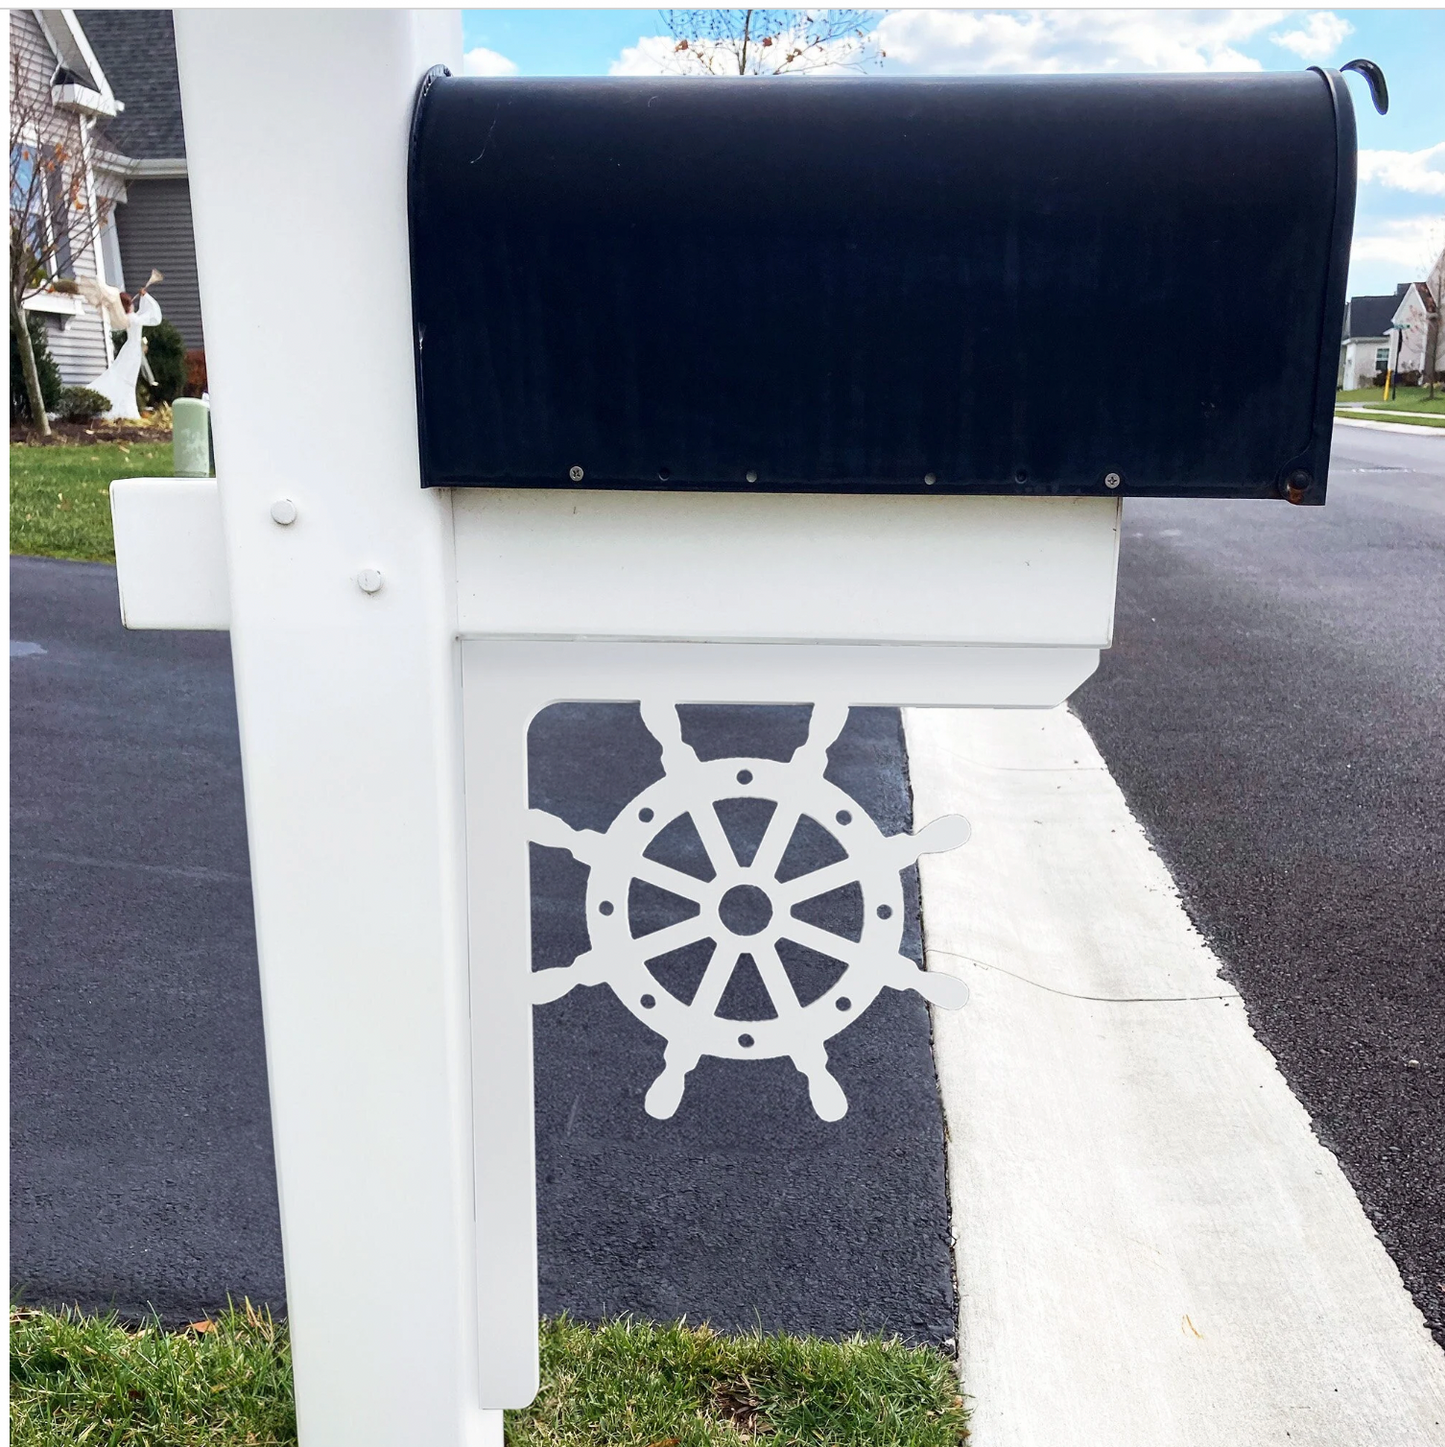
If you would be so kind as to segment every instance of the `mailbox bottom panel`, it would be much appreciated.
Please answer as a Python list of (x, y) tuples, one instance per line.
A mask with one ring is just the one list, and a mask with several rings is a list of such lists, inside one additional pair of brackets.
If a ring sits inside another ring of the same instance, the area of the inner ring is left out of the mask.
[[(969, 837), (965, 819), (927, 820), (914, 834), (883, 835), (859, 803), (827, 776), (828, 753), (854, 705), (1048, 707), (1058, 703), (1097, 666), (1096, 650), (881, 646), (582, 643), (479, 639), (462, 642), (480, 1370), (483, 1407), (524, 1407), (537, 1391), (537, 1270), (531, 1013), (579, 987), (605, 987), (658, 1041), (642, 1109), (661, 1122), (676, 1113), (701, 1059), (790, 1061), (803, 1087), (798, 1098), (825, 1123), (840, 1120), (849, 1109), (846, 1087), (829, 1068), (828, 1041), (862, 1016), (883, 990), (912, 990), (946, 1009), (964, 1003), (962, 982), (920, 968), (900, 948), (905, 911), (900, 874), (922, 853), (955, 849)], [(528, 781), (529, 730), (550, 707), (576, 704), (622, 706), (657, 763), (650, 781), (603, 817), (566, 818)], [(532, 959), (530, 864), (537, 848), (563, 852), (587, 873), (576, 955), (566, 961)], [(760, 757), (743, 742), (734, 755), (700, 754), (689, 741), (689, 709), (713, 705), (788, 704), (797, 716), (798, 737), (789, 757)]]

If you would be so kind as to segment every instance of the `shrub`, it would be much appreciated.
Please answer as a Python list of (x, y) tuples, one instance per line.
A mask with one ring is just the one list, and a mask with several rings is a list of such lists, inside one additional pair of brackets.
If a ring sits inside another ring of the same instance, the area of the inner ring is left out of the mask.
[[(183, 392), (186, 384), (186, 355), (184, 342), (179, 332), (171, 322), (163, 320), (158, 325), (144, 329), (145, 356), (156, 379), (154, 386), (147, 382), (143, 373), (137, 380), (137, 404), (144, 409), (170, 403)], [(117, 352), (126, 341), (126, 333), (117, 331), (112, 334)]]
[(147, 401), (150, 406), (168, 404), (183, 393), (187, 380), (186, 349), (180, 333), (171, 322), (163, 320), (158, 326), (146, 329), (147, 357), (156, 380), (155, 385), (146, 384)]
[(61, 392), (56, 410), (63, 420), (75, 422), (88, 422), (108, 411), (111, 405), (110, 399), (103, 394), (86, 387), (66, 387)]
[[(27, 312), (26, 322), (35, 356), (42, 396), (47, 412), (53, 411), (59, 402), (63, 384), (58, 367), (49, 351), (47, 329), (42, 317)], [(29, 421), (29, 406), (18, 338), (12, 324), (10, 343), (10, 417), (12, 423)]]
[(202, 398), (208, 389), (207, 367), (204, 349), (196, 349), (185, 352), (186, 380), (184, 395), (198, 399)]

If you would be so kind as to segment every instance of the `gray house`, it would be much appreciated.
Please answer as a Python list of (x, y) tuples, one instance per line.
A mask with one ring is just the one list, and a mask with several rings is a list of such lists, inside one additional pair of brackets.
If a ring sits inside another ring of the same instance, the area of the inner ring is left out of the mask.
[(114, 254), (107, 256), (106, 272), (123, 276), (125, 288), (133, 291), (145, 283), (152, 267), (162, 271), (166, 280), (155, 291), (166, 317), (179, 329), (188, 350), (204, 347), (172, 15), (169, 10), (84, 10), (76, 13), (85, 34), (124, 110), (106, 124), (99, 139), (98, 165), (112, 174), (120, 185), (113, 226), (106, 235)]
[[(36, 221), (54, 243), (53, 274), (60, 282), (90, 278), (131, 292), (144, 285), (153, 267), (165, 275), (155, 294), (167, 319), (177, 327), (188, 350), (204, 347), (171, 11), (35, 10), (10, 11), (11, 113), (25, 118), (21, 139), (43, 153), (59, 148), (90, 163), (75, 205), (51, 204)], [(49, 347), (66, 385), (83, 385), (103, 372), (115, 355), (108, 323), (72, 289), (55, 287), (26, 298), (24, 309), (44, 319)]]
[[(122, 108), (82, 30), (75, 10), (12, 10), (9, 30), (12, 137), (42, 153), (60, 150), (91, 160), (89, 183), (81, 187), (77, 207), (52, 202), (36, 220), (45, 230), (46, 245), (54, 249), (52, 267), (55, 278), (72, 281), (93, 278), (110, 285), (120, 285), (119, 272), (106, 269), (107, 237), (118, 180), (95, 164), (98, 135)], [(43, 319), (50, 351), (66, 385), (83, 385), (103, 372), (114, 357), (109, 329), (102, 318), (76, 295), (44, 289), (24, 300), (25, 311)], [(61, 194), (71, 176), (68, 169), (61, 172)], [(12, 182), (17, 174), (12, 155)]]
[(1338, 383), (1340, 388), (1347, 391), (1379, 384), (1389, 365), (1391, 352), (1390, 329), (1394, 314), (1410, 284), (1401, 282), (1393, 295), (1352, 297), (1346, 307)]

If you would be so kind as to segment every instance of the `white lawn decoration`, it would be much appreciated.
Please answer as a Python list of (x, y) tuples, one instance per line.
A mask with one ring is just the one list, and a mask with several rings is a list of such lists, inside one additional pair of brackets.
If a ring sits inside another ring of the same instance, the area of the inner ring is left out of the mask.
[(92, 278), (80, 278), (77, 287), (84, 299), (99, 311), (112, 329), (126, 332), (126, 340), (110, 366), (99, 376), (86, 384), (88, 388), (107, 397), (112, 405), (103, 415), (108, 419), (140, 419), (136, 396), (137, 381), (145, 363), (143, 329), (158, 325), (163, 319), (161, 308), (147, 289), (163, 279), (162, 272), (153, 269), (146, 284), (138, 292), (127, 309), (121, 290)]
[[(828, 1069), (824, 1042), (859, 1018), (884, 987), (915, 990), (936, 1005), (957, 1009), (967, 1001), (967, 987), (956, 977), (921, 969), (899, 949), (906, 914), (899, 872), (924, 853), (951, 850), (968, 840), (969, 826), (961, 816), (943, 817), (917, 833), (885, 837), (858, 803), (824, 777), (828, 750), (847, 721), (846, 707), (814, 708), (808, 739), (788, 763), (762, 758), (700, 759), (682, 737), (675, 705), (643, 702), (642, 719), (663, 749), (664, 776), (625, 805), (606, 832), (574, 829), (550, 813), (534, 809), (529, 816), (535, 843), (565, 848), (589, 868), (586, 917), (592, 947), (570, 965), (533, 974), (534, 1000), (545, 1005), (579, 985), (608, 984), (626, 1009), (667, 1040), (664, 1069), (646, 1093), (645, 1108), (655, 1119), (671, 1118), (681, 1102), (687, 1075), (704, 1055), (746, 1061), (788, 1056), (807, 1078), (812, 1107), (823, 1120), (839, 1121), (849, 1108), (844, 1091)], [(851, 883), (862, 888), (862, 936), (857, 942), (799, 919), (794, 909)], [(825, 828), (847, 855), (836, 862), (782, 881), (777, 874), (795, 830), (805, 818)], [(691, 817), (714, 876), (708, 881), (648, 857), (654, 840), (683, 816)], [(742, 860), (730, 842), (714, 805), (742, 797), (776, 805), (754, 854)], [(639, 879), (696, 907), (694, 915), (659, 930), (635, 936), (628, 898)], [(842, 975), (816, 998), (802, 1004), (777, 945), (785, 940), (845, 965)], [(772, 1004), (774, 1017), (739, 1021), (716, 1014), (733, 974), (747, 957), (756, 965)], [(647, 966), (663, 955), (706, 941), (715, 945), (700, 982), (687, 1000), (671, 992)]]

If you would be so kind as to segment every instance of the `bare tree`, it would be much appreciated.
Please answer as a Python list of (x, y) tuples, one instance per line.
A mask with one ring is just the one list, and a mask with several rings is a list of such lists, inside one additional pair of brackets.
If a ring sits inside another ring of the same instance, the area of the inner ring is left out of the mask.
[(1422, 379), (1428, 387), (1428, 399), (1434, 400), (1439, 376), (1438, 358), (1441, 350), (1442, 332), (1445, 332), (1445, 245), (1441, 250), (1427, 274), (1425, 284), (1433, 310), (1427, 317)]
[(41, 435), (51, 435), (23, 303), (30, 297), (46, 290), (74, 293), (75, 264), (98, 244), (111, 202), (99, 194), (91, 156), (91, 139), (85, 117), (51, 104), (51, 76), (17, 46), (11, 52), (9, 289), (10, 321), (20, 353), (30, 414)]
[(672, 69), (681, 74), (748, 75), (794, 74), (826, 68), (862, 69), (884, 58), (873, 33), (873, 11), (833, 9), (805, 10), (664, 10), (664, 19), (673, 38)]

